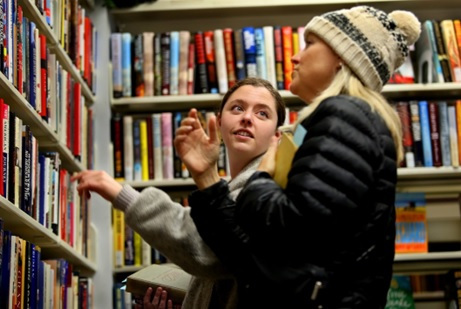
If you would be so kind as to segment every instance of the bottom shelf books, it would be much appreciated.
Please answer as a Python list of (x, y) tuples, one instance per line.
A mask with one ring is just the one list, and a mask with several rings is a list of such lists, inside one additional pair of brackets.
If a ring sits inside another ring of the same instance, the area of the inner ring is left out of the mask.
[(394, 275), (392, 278), (390, 289), (389, 288), (387, 299), (387, 303), (385, 309), (415, 309), (415, 306), (413, 298), (413, 294), (410, 280), (410, 276), (398, 275)]
[(192, 276), (174, 264), (166, 263), (168, 264), (154, 264), (140, 270), (127, 277), (126, 287), (126, 291), (131, 293), (134, 295), (144, 295), (149, 287), (152, 287), (155, 291), (157, 287), (161, 287), (168, 292), (168, 297), (175, 303), (182, 303), (189, 286), (189, 284)]

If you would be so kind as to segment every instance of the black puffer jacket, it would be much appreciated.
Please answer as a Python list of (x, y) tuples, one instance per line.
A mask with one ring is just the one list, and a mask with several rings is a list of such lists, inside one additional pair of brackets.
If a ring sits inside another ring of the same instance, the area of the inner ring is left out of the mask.
[(394, 254), (395, 226), (395, 213), (394, 206), (396, 175), (396, 156), (394, 144), (389, 131), (380, 117), (371, 111), (369, 105), (358, 99), (347, 96), (336, 96), (324, 100), (312, 114), (300, 124), (308, 131), (294, 158), (286, 189), (282, 189), (264, 172), (256, 172), (249, 180), (235, 202), (228, 198), (227, 182), (222, 181), (202, 191), (194, 191), (189, 198), (192, 209), (191, 214), (202, 237), (224, 263), (237, 277), (240, 288), (241, 308), (362, 308), (371, 309), (384, 307), (391, 277)]

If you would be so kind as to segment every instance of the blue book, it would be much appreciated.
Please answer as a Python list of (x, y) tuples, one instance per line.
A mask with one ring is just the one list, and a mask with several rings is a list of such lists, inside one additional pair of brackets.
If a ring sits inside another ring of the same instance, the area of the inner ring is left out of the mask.
[(31, 262), (30, 272), (31, 270), (30, 277), (30, 282), (29, 284), (31, 293), (27, 296), (29, 296), (29, 300), (30, 308), (37, 308), (37, 270), (38, 264), (37, 257), (38, 259), (37, 252), (37, 247), (33, 244), (31, 242), (30, 246)]
[(37, 272), (37, 295), (38, 293), (37, 300), (37, 309), (43, 309), (45, 293), (44, 292), (44, 267), (45, 269), (44, 263), (40, 258), (40, 251), (37, 251), (37, 259), (38, 263)]
[(419, 108), (419, 112), (421, 127), (421, 134), (423, 153), (423, 161), (425, 167), (433, 167), (432, 151), (431, 140), (430, 125), (429, 118), (428, 101), (418, 101)]
[(257, 72), (258, 76), (264, 79), (267, 79), (266, 55), (265, 50), (265, 46), (264, 33), (262, 28), (258, 27), (254, 29), (254, 33), (256, 50), (256, 60)]
[(243, 43), (245, 60), (246, 76), (249, 77), (257, 77), (256, 51), (255, 32), (253, 27), (244, 27), (242, 29)]
[(28, 100), (34, 109), (36, 108), (36, 83), (37, 79), (36, 72), (36, 56), (35, 58), (36, 50), (36, 44), (35, 40), (34, 31), (36, 27), (35, 23), (31, 22), (29, 24), (29, 50), (28, 48), (29, 54), (29, 98)]
[(132, 83), (131, 52), (131, 48), (132, 34), (124, 32), (126, 33), (122, 33), (122, 51), (121, 55), (122, 61), (122, 87), (123, 97), (132, 97)]
[(10, 258), (11, 244), (11, 232), (6, 230), (3, 231), (3, 236), (2, 240), (3, 244), (1, 251), (2, 257), (0, 265), (0, 308), (8, 308), (8, 301), (10, 293), (9, 288), (9, 283), (11, 264)]
[(179, 84), (179, 57), (180, 53), (179, 48), (179, 31), (171, 31), (170, 34), (170, 95), (179, 95), (179, 90), (178, 88)]

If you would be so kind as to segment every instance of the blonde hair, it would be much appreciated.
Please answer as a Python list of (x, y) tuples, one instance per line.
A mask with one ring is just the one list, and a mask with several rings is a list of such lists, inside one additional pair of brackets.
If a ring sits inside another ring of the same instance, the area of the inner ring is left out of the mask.
[(305, 108), (301, 111), (296, 124), (297, 125), (314, 111), (323, 100), (329, 97), (341, 94), (349, 95), (360, 98), (370, 105), (372, 111), (377, 112), (382, 118), (389, 129), (395, 145), (397, 156), (397, 162), (400, 163), (403, 159), (402, 130), (402, 126), (398, 114), (381, 94), (363, 85), (363, 84), (350, 70), (347, 66), (343, 65), (342, 67), (335, 76), (331, 84)]

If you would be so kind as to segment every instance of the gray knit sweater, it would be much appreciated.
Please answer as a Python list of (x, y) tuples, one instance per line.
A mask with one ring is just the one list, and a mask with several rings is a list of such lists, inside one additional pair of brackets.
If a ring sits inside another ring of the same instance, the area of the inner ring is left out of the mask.
[[(189, 273), (193, 275), (188, 292), (183, 303), (182, 309), (209, 308), (211, 302), (214, 308), (223, 308), (227, 309), (236, 308), (237, 304), (237, 289), (235, 281), (232, 276), (220, 262), (212, 251), (202, 240), (190, 215), (191, 207), (185, 207), (171, 200), (168, 194), (159, 189), (152, 187), (146, 188), (140, 193), (128, 185), (124, 185), (123, 189), (113, 202), (114, 207), (124, 211), (126, 223), (153, 247), (157, 249), (171, 261)], [(232, 198), (235, 199), (247, 180), (258, 167), (261, 157), (251, 162), (233, 179), (228, 183)]]

